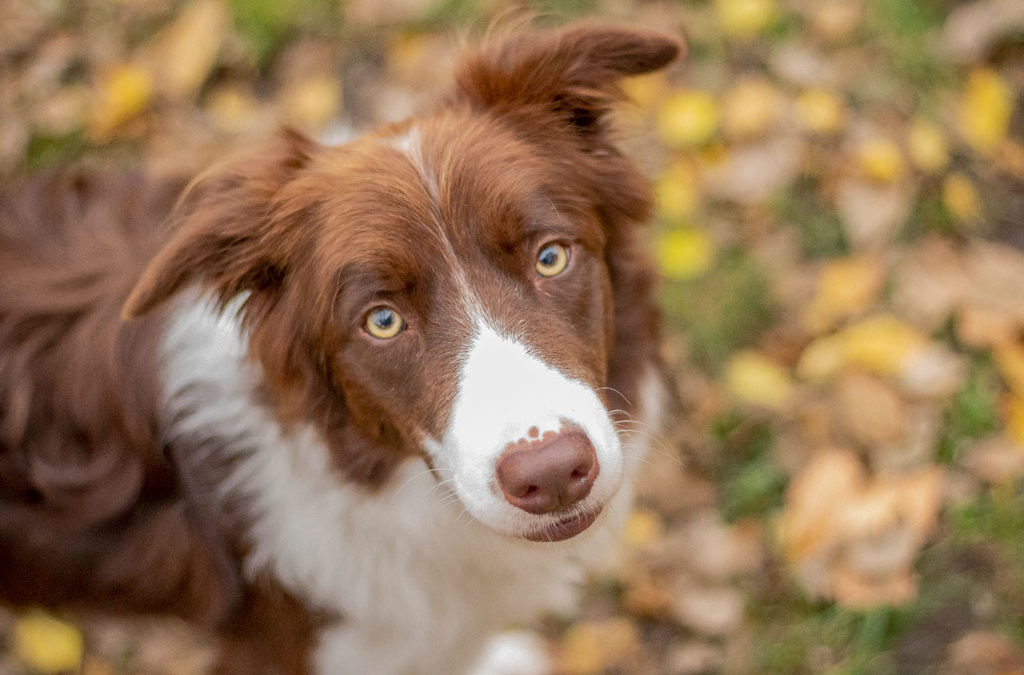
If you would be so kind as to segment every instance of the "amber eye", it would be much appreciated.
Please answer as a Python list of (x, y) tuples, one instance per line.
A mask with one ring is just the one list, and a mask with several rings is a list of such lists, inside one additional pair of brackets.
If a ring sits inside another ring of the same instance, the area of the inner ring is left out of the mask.
[(561, 244), (555, 243), (545, 245), (539, 252), (536, 261), (536, 270), (539, 275), (543, 277), (552, 277), (557, 275), (564, 271), (569, 261), (569, 252), (568, 248)]
[(394, 337), (400, 333), (406, 326), (405, 322), (402, 318), (400, 314), (391, 308), (382, 306), (371, 310), (367, 316), (364, 325), (365, 330), (372, 336), (381, 339), (389, 339)]

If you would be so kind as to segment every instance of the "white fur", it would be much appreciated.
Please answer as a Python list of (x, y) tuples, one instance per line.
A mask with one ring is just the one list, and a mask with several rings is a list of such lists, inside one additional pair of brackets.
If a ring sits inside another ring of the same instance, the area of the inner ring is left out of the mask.
[[(167, 329), (163, 350), (166, 392), (163, 422), (169, 442), (220, 439), (218, 456), (193, 461), (235, 460), (230, 480), (219, 488), (221, 498), (242, 497), (249, 506), (249, 534), (254, 548), (245, 563), (248, 574), (269, 573), (313, 606), (338, 612), (344, 619), (322, 632), (313, 660), (320, 673), (457, 673), (466, 670), (490, 635), (547, 611), (569, 612), (583, 571), (613, 547), (632, 500), (628, 486), (611, 497), (601, 518), (586, 532), (566, 542), (538, 545), (502, 535), (470, 515), (419, 459), (406, 462), (388, 486), (374, 493), (347, 483), (332, 468), (324, 442), (310, 425), (285, 432), (254, 394), (262, 374), (246, 355), (246, 340), (235, 315), (243, 297), (222, 314), (195, 294), (184, 297)], [(475, 452), (492, 453), (497, 437), (468, 416), (483, 415), (478, 421), (500, 422), (478, 396), (513, 413), (511, 425), (502, 425), (506, 436), (523, 433), (527, 424), (551, 429), (566, 414), (595, 437), (605, 456), (616, 443), (610, 425), (600, 422), (583, 386), (540, 364), (523, 346), (482, 327), (463, 371), (460, 402), (449, 432), (455, 443), (443, 447), (465, 449), (465, 465)], [(612, 489), (617, 470), (613, 459), (601, 455), (605, 483), (594, 487), (598, 494)], [(522, 392), (530, 379), (529, 405), (512, 404), (514, 391)], [(557, 408), (557, 396), (568, 396), (568, 404)], [(479, 438), (483, 446), (465, 444)]]
[(623, 471), (622, 454), (616, 434), (603, 405), (591, 387), (560, 372), (534, 355), (520, 340), (499, 333), (489, 322), (481, 320), (465, 358), (449, 426), (440, 444), (428, 443), (427, 448), (438, 465), (451, 471), (455, 491), (469, 512), (477, 519), (498, 531), (513, 536), (522, 536), (558, 522), (565, 514), (534, 515), (513, 506), (504, 499), (496, 484), (495, 467), (499, 455), (511, 444), (527, 438), (530, 428), (536, 428), (541, 436), (546, 432), (557, 432), (567, 426), (575, 426), (583, 430), (593, 443), (599, 466), (599, 473), (590, 494), (578, 508), (600, 508), (619, 488)]

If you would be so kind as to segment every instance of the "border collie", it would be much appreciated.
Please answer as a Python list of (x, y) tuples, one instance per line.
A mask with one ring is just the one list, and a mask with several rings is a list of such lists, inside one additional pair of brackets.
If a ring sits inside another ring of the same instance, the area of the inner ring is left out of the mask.
[(662, 394), (652, 270), (643, 251), (643, 224), (652, 211), (648, 181), (614, 145), (607, 113), (621, 97), (619, 79), (664, 67), (681, 49), (675, 38), (642, 30), (584, 25), (491, 39), (461, 58), (451, 89), (417, 116), (332, 148), (288, 130), (251, 155), (223, 163), (184, 187), (126, 174), (68, 171), (5, 189), (0, 197), (0, 597), (9, 602), (176, 615), (213, 630), (221, 639), (221, 673), (456, 673), (470, 667), (491, 635), (546, 611), (569, 611), (578, 579), (614, 545), (631, 501), (630, 481), (644, 448), (617, 435), (619, 414), (656, 424)]

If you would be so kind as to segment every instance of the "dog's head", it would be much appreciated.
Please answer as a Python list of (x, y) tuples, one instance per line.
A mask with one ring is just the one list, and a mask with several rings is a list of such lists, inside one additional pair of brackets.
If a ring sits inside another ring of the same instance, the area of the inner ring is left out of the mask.
[(621, 482), (625, 462), (609, 412), (610, 385), (633, 383), (630, 340), (641, 357), (653, 342), (648, 273), (638, 263), (631, 228), (650, 214), (648, 183), (613, 145), (607, 126), (609, 107), (619, 98), (618, 79), (663, 67), (680, 51), (677, 40), (650, 32), (579, 25), (555, 32), (495, 40), (462, 60), (452, 92), (424, 114), (339, 147), (323, 147), (295, 133), (283, 132), (269, 148), (203, 176), (181, 201), (173, 231), (126, 302), (126, 316), (143, 314), (186, 286), (198, 284), (224, 303), (245, 293), (243, 315), (252, 354), (262, 367), (269, 397), (284, 420), (315, 422), (328, 442), (340, 472), (371, 487), (383, 483), (402, 460), (418, 453), (444, 478), (473, 517), (501, 533), (533, 540), (564, 540), (588, 528)]

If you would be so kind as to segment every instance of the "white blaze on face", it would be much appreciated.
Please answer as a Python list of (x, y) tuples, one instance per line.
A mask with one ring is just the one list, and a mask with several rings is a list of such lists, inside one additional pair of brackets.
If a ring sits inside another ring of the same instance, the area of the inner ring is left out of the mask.
[(503, 533), (519, 535), (542, 524), (555, 522), (565, 514), (530, 515), (506, 502), (496, 483), (495, 465), (498, 458), (509, 445), (534, 433), (557, 432), (567, 426), (575, 426), (586, 433), (594, 447), (599, 466), (597, 479), (583, 506), (601, 507), (616, 491), (622, 479), (623, 463), (620, 446), (613, 426), (602, 403), (591, 387), (560, 372), (536, 356), (520, 341), (500, 334), (485, 323), (481, 323), (467, 350), (460, 373), (458, 389), (449, 424), (442, 440), (430, 449), (445, 467), (451, 470), (455, 491), (467, 510), (481, 522)]

